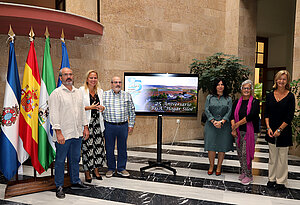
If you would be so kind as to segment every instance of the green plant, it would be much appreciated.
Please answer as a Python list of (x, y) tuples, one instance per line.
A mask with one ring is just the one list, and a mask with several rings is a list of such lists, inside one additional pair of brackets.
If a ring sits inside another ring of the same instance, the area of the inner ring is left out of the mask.
[(193, 63), (189, 65), (191, 73), (199, 74), (199, 88), (204, 92), (208, 91), (212, 93), (213, 87), (213, 83), (215, 79), (221, 78), (225, 80), (228, 87), (228, 91), (231, 97), (235, 98), (236, 93), (240, 92), (241, 83), (249, 77), (250, 71), (248, 67), (240, 63), (243, 61), (237, 57), (233, 55), (229, 55), (221, 53), (215, 53), (215, 54), (206, 58), (206, 60), (201, 60), (193, 59)]
[(254, 85), (254, 97), (259, 100), (260, 100), (261, 103), (262, 99), (262, 83), (258, 83)]
[(299, 79), (291, 82), (291, 92), (294, 93), (296, 100), (296, 108), (295, 112), (294, 117), (291, 124), (292, 128), (292, 131), (294, 140), (297, 144), (298, 147), (300, 144), (300, 79)]

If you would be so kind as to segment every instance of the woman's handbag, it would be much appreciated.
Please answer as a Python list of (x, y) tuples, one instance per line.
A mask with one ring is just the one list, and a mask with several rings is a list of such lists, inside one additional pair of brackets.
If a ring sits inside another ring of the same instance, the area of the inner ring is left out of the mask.
[(207, 117), (205, 113), (205, 111), (202, 112), (201, 121), (204, 125), (205, 124), (208, 118)]

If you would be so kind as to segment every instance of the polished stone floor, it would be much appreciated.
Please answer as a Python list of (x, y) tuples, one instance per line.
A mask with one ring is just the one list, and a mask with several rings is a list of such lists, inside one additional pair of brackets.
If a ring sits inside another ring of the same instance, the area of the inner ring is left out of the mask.
[[(186, 204), (190, 205), (201, 204), (300, 204), (300, 158), (289, 155), (289, 162), (288, 189), (281, 191), (266, 188), (268, 170), (268, 147), (263, 135), (257, 139), (255, 157), (253, 164), (254, 183), (245, 186), (240, 183), (238, 179), (239, 173), (239, 163), (237, 157), (236, 151), (227, 153), (223, 165), (221, 176), (211, 175), (207, 175), (208, 163), (207, 152), (204, 152), (204, 144), (203, 140), (195, 140), (176, 142), (172, 144), (163, 144), (162, 159), (171, 162), (171, 166), (177, 170), (177, 175), (173, 176), (172, 172), (162, 168), (151, 169), (147, 170), (143, 176), (139, 171), (141, 167), (147, 166), (149, 160), (156, 160), (156, 145), (136, 147), (128, 149), (128, 162), (127, 166), (128, 170), (132, 175), (128, 178), (124, 178), (115, 174), (112, 178), (103, 177), (102, 181), (93, 179), (90, 190), (76, 191), (66, 188), (65, 190), (67, 194), (65, 199), (61, 200), (55, 197), (55, 190), (19, 196), (3, 200), (4, 190), (6, 186), (3, 177), (0, 180), (0, 187), (1, 195), (0, 204), (77, 204), (148, 204), (159, 205)], [(28, 176), (32, 176), (32, 168), (28, 166), (24, 166), (24, 175)], [(80, 173), (81, 180), (84, 180), (84, 174)], [(105, 171), (105, 167), (102, 171), (104, 176)]]

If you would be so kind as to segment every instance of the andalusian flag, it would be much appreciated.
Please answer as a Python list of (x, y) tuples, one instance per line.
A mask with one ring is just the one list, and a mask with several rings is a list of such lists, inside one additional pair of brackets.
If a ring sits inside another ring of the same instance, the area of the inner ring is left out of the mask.
[[(30, 48), (26, 62), (24, 72), (22, 86), (21, 95), (20, 118), (19, 132), (20, 136), (23, 141), (25, 149), (30, 156), (32, 165), (39, 174), (45, 171), (38, 159), (38, 119), (39, 103), (40, 85), (41, 85), (39, 72), (33, 38), (31, 36)], [(34, 32), (31, 30), (32, 34)]]
[(22, 141), (19, 137), (19, 108), (21, 96), (21, 89), (14, 47), (13, 34), (9, 37), (13, 40), (10, 43), (9, 55), (9, 59), (6, 83), (4, 99), (2, 118), (0, 140), (0, 169), (4, 176), (9, 180), (17, 173), (18, 168), (28, 157), (28, 155), (24, 149)]
[(50, 38), (46, 36), (43, 64), (42, 77), (40, 93), (39, 106), (39, 126), (38, 130), (39, 135), (38, 144), (38, 157), (39, 161), (46, 171), (50, 165), (53, 161), (55, 157), (55, 146), (53, 142), (53, 131), (50, 124), (49, 117), (49, 113), (48, 100), (51, 93), (56, 88), (54, 75), (53, 70), (52, 62), (50, 54)]

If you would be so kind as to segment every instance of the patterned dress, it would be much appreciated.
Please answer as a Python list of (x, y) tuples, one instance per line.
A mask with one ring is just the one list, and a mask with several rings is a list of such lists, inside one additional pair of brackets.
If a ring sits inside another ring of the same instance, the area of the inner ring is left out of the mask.
[[(91, 119), (89, 125), (89, 130), (90, 134), (88, 139), (82, 141), (82, 155), (83, 165), (84, 171), (92, 171), (96, 168), (98, 168), (103, 167), (103, 166), (105, 162), (105, 155), (104, 136), (102, 132), (101, 133), (99, 115), (100, 114), (98, 110), (93, 109), (92, 111), (91, 109)], [(99, 103), (99, 98), (97, 94), (96, 93), (93, 97), (90, 93), (90, 105)]]

